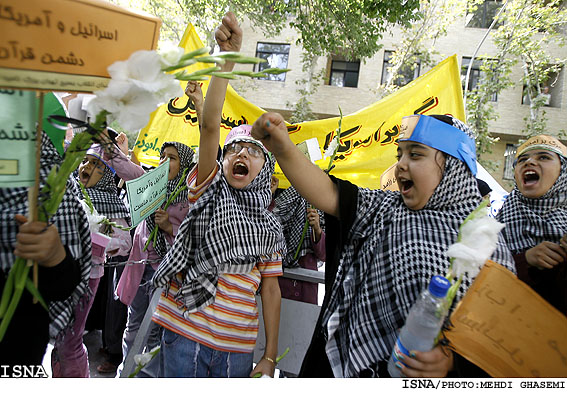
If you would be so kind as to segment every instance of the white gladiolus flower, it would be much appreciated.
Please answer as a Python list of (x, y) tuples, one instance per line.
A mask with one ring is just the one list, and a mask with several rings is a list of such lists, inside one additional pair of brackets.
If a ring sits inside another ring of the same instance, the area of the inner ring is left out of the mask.
[(92, 213), (90, 208), (85, 200), (79, 199), (81, 205), (87, 216), (88, 221), (91, 234), (92, 233), (98, 233), (101, 225), (100, 222), (105, 219), (105, 216), (99, 214), (93, 206)]
[(149, 353), (144, 353), (140, 354), (136, 354), (134, 357), (134, 362), (138, 365), (145, 365), (151, 361), (152, 357), (153, 356)]
[(184, 50), (176, 45), (172, 41), (168, 41), (163, 43), (159, 52), (160, 57), (160, 61), (162, 68), (165, 68), (173, 66), (179, 63), (181, 57), (184, 53)]
[(160, 346), (159, 345), (155, 347), (150, 351), (146, 353), (138, 354), (137, 353), (134, 357), (134, 362), (138, 365), (144, 366), (147, 365), (158, 352), (160, 350)]
[(148, 123), (151, 113), (162, 104), (172, 98), (182, 96), (184, 91), (174, 76), (161, 71), (161, 57), (154, 51), (137, 51), (131, 55), (127, 61), (116, 62), (109, 67), (108, 71), (112, 78), (106, 89), (95, 92), (96, 97), (89, 102), (87, 109), (89, 116), (93, 119), (103, 110), (109, 112), (108, 121), (116, 120), (125, 129), (134, 131), (142, 128)]
[(498, 238), (498, 234), (504, 226), (493, 218), (485, 215), (481, 215), (463, 224), (460, 231), (461, 237), (460, 241), (450, 246), (447, 251), (447, 255), (453, 259), (452, 270), (456, 278), (467, 272), (472, 279), (476, 276), (486, 261), (495, 251)]
[(335, 153), (338, 147), (338, 138), (335, 137), (331, 142), (328, 147), (325, 151), (324, 156), (324, 158), (328, 158), (332, 157)]

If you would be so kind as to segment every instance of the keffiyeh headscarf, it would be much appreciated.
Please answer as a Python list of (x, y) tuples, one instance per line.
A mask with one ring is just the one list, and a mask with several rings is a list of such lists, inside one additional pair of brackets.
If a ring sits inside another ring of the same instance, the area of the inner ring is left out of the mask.
[(544, 241), (559, 243), (562, 236), (567, 233), (567, 159), (560, 155), (561, 169), (558, 178), (549, 190), (542, 196), (538, 198), (526, 198), (519, 190), (516, 185), (507, 198), (495, 219), (506, 225), (502, 232), (509, 248), (514, 255), (533, 247)]
[(236, 189), (228, 184), (222, 172), (221, 160), (216, 176), (203, 194), (190, 209), (178, 231), (176, 241), (159, 266), (153, 278), (153, 283), (155, 287), (166, 286), (178, 272), (183, 274), (183, 282), (176, 297), (181, 301), (185, 316), (209, 305), (214, 301), (219, 273), (241, 274), (250, 272), (263, 256), (279, 253), (283, 255), (285, 251), (285, 243), (279, 221), (267, 208), (271, 201), (270, 181), (276, 161), (268, 154), (260, 172), (252, 182), (242, 189)]
[[(80, 267), (81, 281), (67, 300), (49, 302), (50, 334), (52, 338), (61, 337), (66, 329), (72, 326), (74, 319), (73, 312), (81, 297), (89, 292), (88, 284), (91, 268), (91, 240), (87, 217), (79, 202), (80, 190), (71, 176), (67, 181), (65, 194), (57, 212), (50, 222), (57, 227), (63, 245), (67, 247)], [(27, 216), (28, 211), (27, 204), (28, 193), (27, 188), (20, 187), (18, 188), (0, 188), (0, 261), (2, 270), (7, 273), (15, 261), (13, 249), (18, 231), (18, 226), (14, 218), (15, 213)], [(54, 165), (60, 165), (62, 161), (56, 149), (44, 132), (41, 144), (40, 191), (43, 186), (49, 172)]]
[[(274, 212), (281, 222), (285, 239), (286, 240), (287, 252), (283, 260), (283, 266), (287, 268), (299, 267), (298, 260), (303, 256), (309, 253), (313, 253), (312, 228), (308, 226), (307, 231), (296, 258), (294, 258), (296, 252), (299, 245), (307, 217), (307, 210), (309, 204), (297, 191), (293, 186), (291, 186), (281, 193), (276, 199), (276, 205)], [(320, 225), (323, 230), (324, 227), (324, 217), (320, 212)]]
[(98, 213), (110, 219), (129, 218), (129, 211), (124, 202), (118, 196), (118, 190), (116, 185), (114, 173), (102, 159), (102, 152), (98, 145), (94, 145), (87, 153), (96, 157), (105, 164), (103, 174), (100, 180), (93, 186), (85, 189), (87, 193), (92, 201), (95, 208)]
[[(358, 189), (357, 213), (340, 255), (340, 262), (329, 300), (322, 316), (322, 329), (327, 340), (326, 352), (335, 377), (355, 377), (362, 371), (377, 371), (379, 362), (388, 360), (399, 329), (403, 326), (410, 308), (434, 275), (444, 275), (451, 264), (445, 250), (457, 239), (459, 227), (466, 217), (481, 201), (475, 177), (465, 163), (447, 154), (442, 179), (424, 208), (420, 210), (411, 210), (404, 204), (400, 193)], [(513, 262), (504, 245), (501, 241), (492, 259), (513, 270)], [(470, 278), (464, 277), (456, 299), (461, 299), (471, 282)], [(453, 126), (473, 137), (471, 131), (461, 122), (454, 119)]]
[[(166, 201), (167, 201), (180, 181), (184, 171), (187, 167), (188, 170), (185, 175), (185, 180), (191, 168), (196, 164), (193, 162), (194, 152), (191, 148), (184, 144), (177, 142), (164, 142), (161, 148), (160, 155), (164, 152), (165, 148), (172, 146), (176, 148), (179, 156), (180, 164), (179, 171), (175, 178), (167, 181), (167, 188)], [(156, 252), (160, 257), (164, 257), (167, 253), (169, 244), (166, 242), (165, 237), (162, 231), (158, 231), (154, 248)], [(188, 194), (187, 189), (182, 190), (171, 204), (172, 205), (188, 201)], [(155, 226), (155, 213), (153, 213), (145, 220), (148, 232), (151, 233)], [(183, 179), (182, 186), (185, 181)]]

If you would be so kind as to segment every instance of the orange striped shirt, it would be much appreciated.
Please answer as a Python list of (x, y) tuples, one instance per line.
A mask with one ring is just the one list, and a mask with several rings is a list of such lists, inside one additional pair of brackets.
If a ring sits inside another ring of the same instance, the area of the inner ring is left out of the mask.
[[(191, 340), (220, 351), (248, 353), (254, 351), (258, 329), (258, 311), (255, 296), (261, 282), (262, 277), (274, 277), (283, 275), (281, 255), (276, 253), (270, 256), (263, 256), (250, 273), (242, 274), (221, 274), (218, 281), (217, 290), (214, 302), (200, 311), (190, 314), (187, 318), (183, 316), (183, 306), (181, 302), (175, 300), (175, 296), (182, 281), (182, 277), (179, 273), (171, 282), (168, 292), (162, 293), (156, 311), (151, 319), (156, 323)], [(189, 199), (192, 204), (197, 200), (220, 172), (217, 167), (204, 183), (195, 188), (189, 187)]]

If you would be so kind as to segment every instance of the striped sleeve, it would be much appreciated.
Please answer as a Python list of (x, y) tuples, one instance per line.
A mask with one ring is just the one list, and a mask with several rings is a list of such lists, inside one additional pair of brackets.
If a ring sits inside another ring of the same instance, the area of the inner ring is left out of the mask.
[(257, 265), (258, 268), (262, 277), (272, 277), (283, 276), (282, 260), (282, 255), (278, 253), (274, 253), (269, 256), (262, 256), (261, 261)]
[(198, 173), (198, 166), (195, 166), (191, 173), (187, 176), (188, 195), (188, 199), (191, 204), (194, 204), (198, 199), (207, 189), (216, 177), (221, 175), (220, 174), (218, 162), (216, 166), (213, 170), (209, 175), (204, 182), (199, 185), (196, 185), (196, 181)]

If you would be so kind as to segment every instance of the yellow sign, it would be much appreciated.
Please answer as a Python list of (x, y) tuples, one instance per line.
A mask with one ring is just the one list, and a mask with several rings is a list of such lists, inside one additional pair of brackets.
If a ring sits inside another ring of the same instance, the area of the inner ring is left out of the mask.
[(457, 352), (481, 368), (494, 377), (567, 377), (567, 317), (549, 304), (522, 281), (501, 265), (488, 261), (452, 314), (451, 321), (454, 327), (445, 333)]
[(105, 87), (108, 83), (107, 67), (116, 61), (125, 59), (134, 51), (156, 49), (161, 22), (158, 18), (137, 14), (106, 2), (91, 0), (3, 0), (0, 6), (0, 86), (5, 87), (36, 89), (91, 92)]
[[(393, 94), (357, 112), (343, 117), (341, 137), (332, 175), (348, 180), (360, 186), (375, 189), (380, 188), (380, 175), (396, 161), (397, 140), (400, 130), (402, 117), (414, 114), (449, 114), (464, 121), (464, 114), (459, 69), (456, 56), (451, 56), (430, 71)], [(156, 166), (159, 160), (159, 153), (162, 143), (168, 141), (178, 141), (194, 147), (198, 147), (199, 135), (196, 115), (193, 106), (185, 96), (172, 100), (154, 112), (148, 125), (139, 133), (134, 152), (141, 162)], [(243, 123), (251, 124), (265, 111), (242, 98), (229, 86), (223, 110), (223, 118), (221, 124), (221, 145), (231, 128)], [(336, 133), (339, 117), (288, 125), (289, 136), (296, 145), (311, 138), (316, 138), (322, 151), (326, 149)], [(203, 46), (191, 25), (179, 45), (189, 51)], [(277, 166), (276, 174), (280, 180), (280, 187), (288, 187), (289, 183)], [(323, 169), (327, 168), (329, 159), (324, 159), (315, 163)], [(187, 71), (195, 71), (209, 65), (192, 65)], [(202, 89), (205, 94), (209, 81), (203, 83)]]

